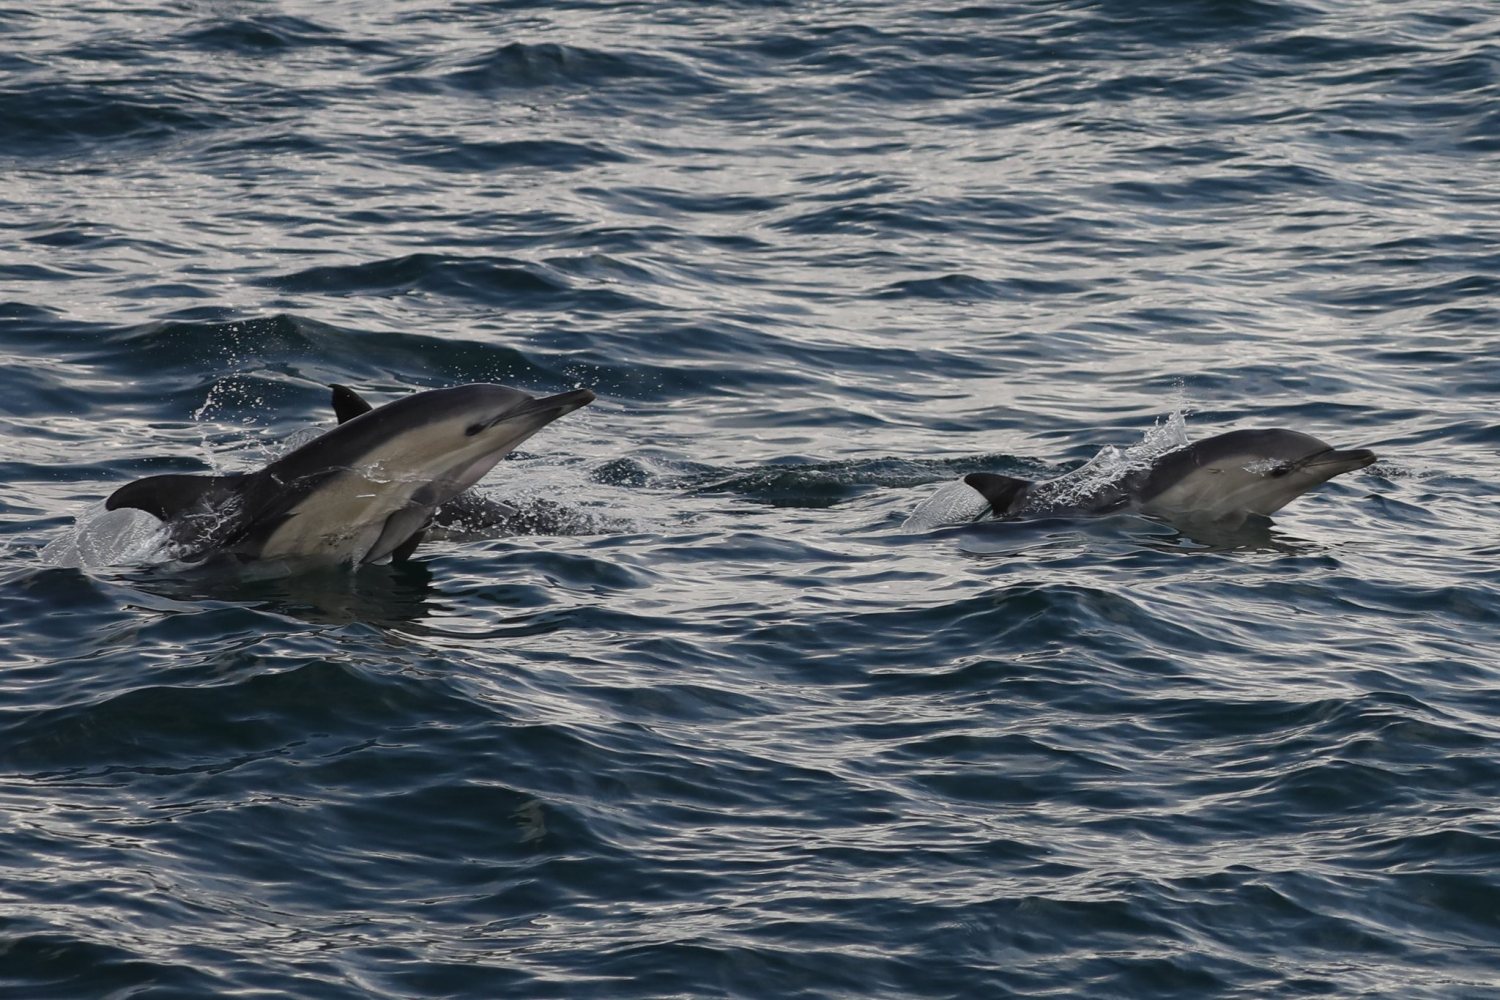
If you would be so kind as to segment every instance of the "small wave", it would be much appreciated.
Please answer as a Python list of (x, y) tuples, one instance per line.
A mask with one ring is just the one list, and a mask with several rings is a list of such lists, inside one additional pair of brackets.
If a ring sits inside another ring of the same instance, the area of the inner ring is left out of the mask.
[(899, 202), (884, 201), (879, 203), (857, 202), (842, 204), (800, 213), (776, 223), (775, 228), (791, 233), (809, 235), (856, 234), (887, 238), (894, 233), (909, 233), (937, 235), (953, 232), (952, 215), (917, 201)]
[(502, 258), (462, 259), (427, 253), (416, 253), (397, 258), (357, 264), (315, 267), (278, 277), (262, 279), (262, 283), (284, 291), (341, 294), (363, 293), (404, 294), (416, 289), (452, 291), (471, 286), (480, 277), (489, 288), (527, 297), (555, 295), (568, 289), (567, 282), (538, 272), (522, 261)]
[(1071, 27), (1084, 38), (1096, 45), (1112, 48), (1121, 45), (1123, 35), (1154, 44), (1206, 42), (1221, 44), (1228, 40), (1255, 37), (1260, 34), (1284, 31), (1291, 27), (1314, 19), (1318, 15), (1314, 7), (1285, 0), (1234, 0), (1228, 3), (1217, 0), (1149, 0), (1142, 2), (1127, 0), (1105, 0), (1089, 6), (1091, 17)]
[[(165, 991), (189, 995), (211, 995), (218, 989), (222, 979), (210, 971), (195, 969), (184, 963), (161, 960), (157, 949), (136, 949), (120, 935), (110, 935), (108, 941), (96, 940), (97, 931), (84, 923), (79, 931), (24, 929), (21, 923), (6, 917), (3, 927), (6, 945), (7, 988), (15, 990), (17, 996), (73, 995), (78, 996), (121, 996), (144, 991)], [(133, 919), (172, 919), (165, 906), (139, 900), (122, 907), (118, 898), (130, 891), (118, 875), (102, 874), (84, 884), (74, 884), (64, 877), (58, 879), (74, 899), (99, 914), (110, 914), (120, 919), (127, 910)]]
[(988, 280), (964, 274), (950, 274), (934, 278), (911, 279), (893, 283), (876, 293), (878, 298), (918, 298), (960, 301), (972, 301), (988, 299), (1049, 298), (1074, 294), (1088, 290), (1088, 285), (1078, 282), (1019, 277)]
[(86, 345), (82, 355), (89, 363), (109, 369), (129, 386), (148, 375), (159, 392), (166, 374), (185, 376), (173, 391), (188, 408), (202, 403), (204, 393), (227, 371), (269, 382), (295, 383), (305, 392), (309, 377), (324, 385), (339, 381), (378, 385), (390, 383), (392, 371), (411, 379), (418, 373), (429, 386), (488, 379), (540, 384), (564, 381), (562, 374), (533, 362), (516, 349), (475, 338), (445, 339), (421, 334), (365, 331), (334, 326), (299, 315), (278, 313), (250, 318), (175, 320), (115, 328), (69, 339), (69, 346)]
[(593, 85), (608, 81), (655, 76), (661, 72), (661, 57), (617, 53), (563, 44), (547, 43), (532, 44), (513, 42), (473, 60), (464, 68), (447, 75), (446, 80), (453, 85), (474, 91), (487, 92), (499, 89), (558, 85)]
[(168, 89), (154, 86), (148, 93), (133, 94), (126, 88), (83, 82), (41, 82), (22, 87), (0, 88), (0, 118), (6, 140), (0, 155), (30, 157), (67, 156), (100, 144), (160, 142), (180, 135), (223, 127), (231, 121), (227, 115), (189, 99), (173, 97)]
[(381, 71), (390, 88), (420, 92), (436, 89), (456, 90), (483, 96), (543, 88), (604, 90), (628, 80), (636, 92), (654, 92), (680, 96), (710, 94), (718, 89), (711, 79), (661, 51), (613, 51), (570, 44), (513, 42), (470, 58), (454, 69), (440, 59), (416, 58), (401, 61)]
[(495, 172), (524, 167), (531, 167), (560, 172), (579, 170), (596, 165), (626, 162), (631, 158), (619, 150), (603, 143), (534, 138), (488, 141), (465, 140), (454, 137), (432, 138), (424, 141), (405, 136), (394, 154), (402, 162), (454, 173)]
[(358, 264), (319, 266), (281, 276), (260, 279), (258, 283), (287, 292), (316, 293), (340, 296), (377, 294), (391, 296), (423, 292), (499, 306), (536, 308), (566, 300), (574, 308), (586, 308), (606, 312), (619, 312), (641, 307), (642, 303), (630, 295), (610, 287), (574, 287), (570, 281), (552, 269), (511, 258), (487, 257), (457, 257), (419, 252), (397, 258)]
[[(286, 15), (266, 15), (219, 20), (190, 29), (179, 36), (184, 43), (199, 49), (215, 52), (236, 52), (257, 56), (300, 48), (349, 44), (345, 38), (332, 29), (302, 18)], [(367, 43), (362, 48), (371, 48)]]
[(698, 493), (729, 493), (777, 507), (826, 508), (880, 488), (905, 487), (933, 481), (935, 470), (953, 468), (953, 460), (926, 461), (910, 459), (887, 458), (800, 464), (772, 465), (750, 470), (705, 475), (708, 481), (691, 486)]

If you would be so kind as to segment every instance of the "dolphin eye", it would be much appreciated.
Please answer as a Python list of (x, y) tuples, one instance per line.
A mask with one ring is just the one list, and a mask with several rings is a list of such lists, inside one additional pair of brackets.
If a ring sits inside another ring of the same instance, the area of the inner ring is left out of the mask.
[(468, 437), (472, 437), (478, 434), (484, 429), (484, 425), (480, 423), (475, 423), (468, 426), (465, 431), (465, 435)]

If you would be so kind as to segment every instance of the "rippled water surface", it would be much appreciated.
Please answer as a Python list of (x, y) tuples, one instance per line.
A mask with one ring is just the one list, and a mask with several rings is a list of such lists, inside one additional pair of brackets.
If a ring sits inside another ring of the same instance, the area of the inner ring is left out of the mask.
[[(1029, 3), (251, 3), (41, 3), (0, 11), (0, 738), (0, 993), (23, 998), (372, 997), (1500, 997), (1500, 16), (1490, 4), (1239, 0)], [(145, 474), (253, 469), (330, 415), (327, 384), (348, 383), (375, 400), (475, 380), (544, 392), (591, 386), (599, 401), (545, 429), (486, 480), (484, 494), (539, 513), (524, 536), (431, 540), (409, 565), (255, 580), (184, 574), (94, 529), (104, 496)], [(965, 472), (1053, 478), (1186, 416), (1188, 435), (1284, 426), (1381, 456), (1244, 532), (1209, 538), (1129, 513), (902, 531), (913, 507)]]

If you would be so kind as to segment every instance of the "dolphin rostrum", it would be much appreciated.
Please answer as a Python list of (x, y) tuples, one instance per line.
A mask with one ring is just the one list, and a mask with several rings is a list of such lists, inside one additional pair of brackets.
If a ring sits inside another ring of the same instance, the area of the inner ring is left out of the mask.
[(480, 383), (415, 393), (351, 418), (257, 472), (222, 475), (161, 475), (138, 480), (115, 491), (106, 501), (107, 510), (129, 507), (144, 510), (166, 523), (170, 541), (183, 561), (200, 561), (221, 552), (242, 561), (273, 559), (329, 563), (378, 563), (407, 560), (420, 541), (436, 510), (483, 478), (513, 448), (552, 421), (595, 400), (592, 392), (583, 388), (539, 399), (505, 386)]
[[(1010, 518), (1074, 512), (1099, 513), (1130, 509), (1158, 517), (1218, 520), (1270, 515), (1306, 491), (1338, 475), (1375, 463), (1376, 455), (1367, 449), (1338, 450), (1307, 434), (1281, 429), (1230, 431), (1172, 450), (1116, 477), (1080, 477), (1089, 467), (1043, 482), (977, 472), (964, 477), (962, 482), (982, 497), (977, 515)], [(916, 511), (907, 524), (919, 520)]]

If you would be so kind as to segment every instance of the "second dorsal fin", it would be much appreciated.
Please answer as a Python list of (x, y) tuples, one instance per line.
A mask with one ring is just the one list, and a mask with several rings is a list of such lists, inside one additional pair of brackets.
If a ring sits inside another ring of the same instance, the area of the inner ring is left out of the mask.
[(1003, 516), (1011, 512), (1013, 506), (1033, 484), (1031, 481), (1002, 475), (983, 473), (976, 473), (965, 476), (963, 481), (978, 492), (990, 503), (993, 515)]

